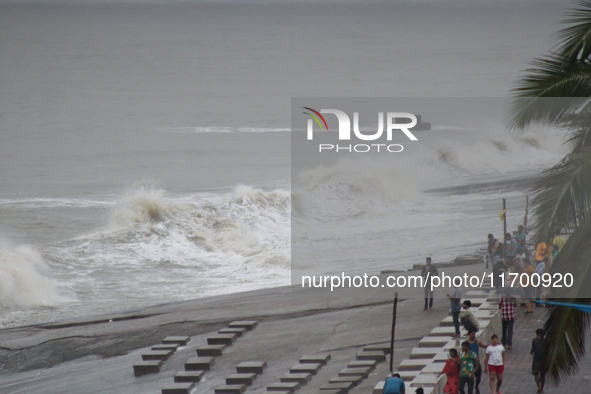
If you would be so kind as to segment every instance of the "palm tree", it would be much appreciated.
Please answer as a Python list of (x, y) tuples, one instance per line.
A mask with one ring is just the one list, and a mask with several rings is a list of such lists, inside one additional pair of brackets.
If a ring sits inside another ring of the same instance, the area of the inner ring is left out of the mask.
[[(591, 218), (588, 214), (591, 208), (591, 0), (580, 0), (564, 22), (569, 26), (557, 33), (559, 43), (552, 53), (533, 62), (533, 67), (517, 82), (508, 118), (512, 129), (523, 129), (533, 123), (547, 124), (566, 130), (566, 155), (559, 163), (545, 172), (535, 188), (537, 194), (534, 200), (534, 229), (537, 239), (544, 240), (562, 232), (569, 235), (567, 242), (552, 264), (551, 274), (572, 274), (575, 279), (572, 288), (552, 289), (549, 297), (572, 303), (591, 304), (590, 293), (586, 284), (591, 284)], [(557, 382), (578, 372), (577, 364), (585, 353), (585, 334), (590, 325), (590, 315), (574, 309), (553, 305), (548, 311), (545, 327), (547, 334), (547, 342), (544, 370)]]

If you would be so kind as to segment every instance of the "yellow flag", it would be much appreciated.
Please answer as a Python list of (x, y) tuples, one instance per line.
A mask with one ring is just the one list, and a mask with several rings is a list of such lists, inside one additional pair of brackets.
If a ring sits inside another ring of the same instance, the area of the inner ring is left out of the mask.
[(500, 220), (503, 221), (504, 219), (505, 214), (505, 210), (499, 214)]

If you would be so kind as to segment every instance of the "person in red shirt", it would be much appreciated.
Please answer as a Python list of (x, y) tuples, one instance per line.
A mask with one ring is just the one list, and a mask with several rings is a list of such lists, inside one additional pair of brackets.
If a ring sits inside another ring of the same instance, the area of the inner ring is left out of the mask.
[(458, 394), (459, 390), (460, 359), (458, 355), (457, 350), (453, 348), (449, 350), (449, 357), (446, 361), (444, 368), (438, 376), (440, 376), (445, 373), (447, 377), (447, 381), (443, 391), (444, 394)]

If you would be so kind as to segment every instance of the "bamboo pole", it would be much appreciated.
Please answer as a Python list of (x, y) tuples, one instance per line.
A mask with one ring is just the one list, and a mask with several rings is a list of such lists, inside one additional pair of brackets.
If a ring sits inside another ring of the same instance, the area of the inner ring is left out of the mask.
[(507, 200), (503, 199), (503, 234), (504, 246), (503, 255), (505, 263), (507, 262), (507, 242), (506, 237), (505, 235), (507, 231), (506, 212), (506, 201)]
[(524, 229), (524, 233), (527, 229), (527, 218), (528, 214), (529, 200), (529, 196), (526, 196), (526, 202), (525, 213), (523, 225)]
[(398, 292), (396, 292), (395, 295), (393, 307), (393, 312), (392, 325), (391, 334), (390, 355), (390, 373), (394, 372), (393, 371), (393, 367), (394, 347), (395, 332), (396, 320), (397, 310)]

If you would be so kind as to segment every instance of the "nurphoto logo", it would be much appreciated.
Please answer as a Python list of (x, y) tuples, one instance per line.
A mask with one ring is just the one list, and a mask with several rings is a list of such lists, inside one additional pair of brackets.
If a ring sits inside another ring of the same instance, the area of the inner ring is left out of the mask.
[[(314, 140), (314, 121), (317, 123), (321, 131), (329, 131), (328, 125), (325, 117), (321, 114), (331, 114), (335, 115), (338, 122), (338, 141), (352, 141), (351, 124), (350, 117), (343, 111), (336, 109), (320, 109), (320, 112), (309, 107), (301, 107), (306, 110), (303, 114), (307, 115), (311, 118), (307, 120), (307, 140)], [(417, 137), (409, 130), (417, 125), (418, 121), (417, 117), (413, 114), (404, 112), (387, 112), (386, 117), (386, 140), (391, 142), (394, 131), (401, 131), (412, 141), (417, 141)], [(376, 143), (368, 144), (363, 143), (345, 145), (321, 143), (319, 146), (319, 152), (327, 151), (340, 152), (353, 152), (364, 153), (372, 151), (397, 153), (403, 151), (403, 146), (399, 144)], [(377, 129), (374, 133), (366, 134), (362, 133), (359, 126), (359, 112), (353, 112), (353, 138), (363, 141), (375, 141), (381, 138), (384, 133), (384, 112), (378, 112), (378, 124)]]

